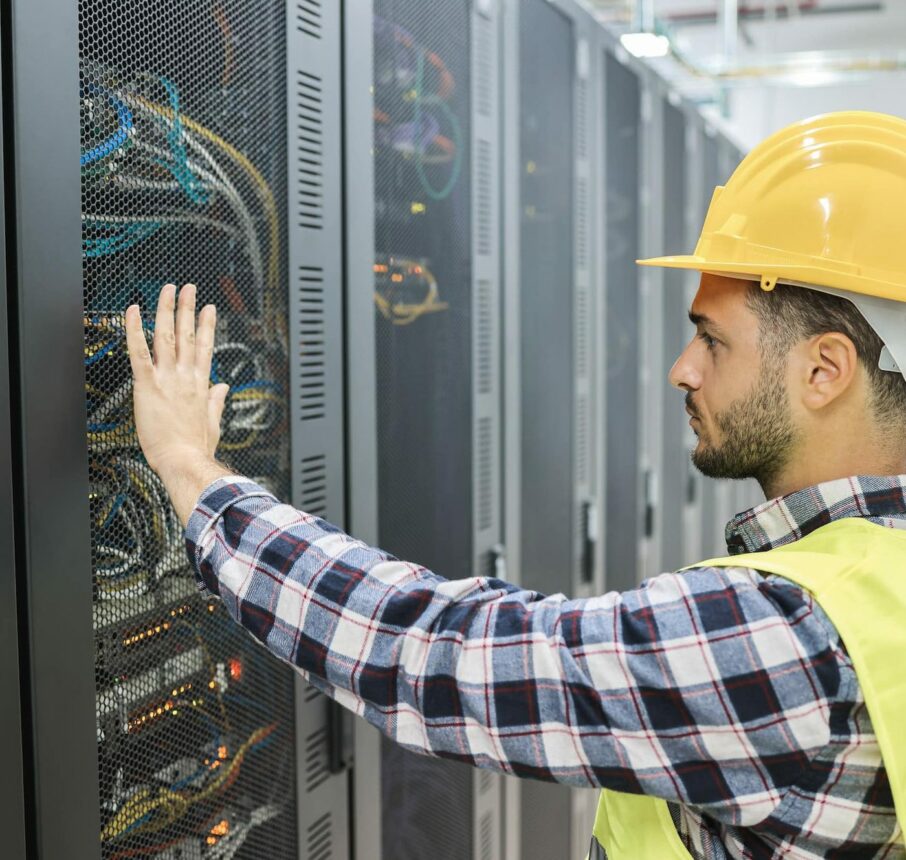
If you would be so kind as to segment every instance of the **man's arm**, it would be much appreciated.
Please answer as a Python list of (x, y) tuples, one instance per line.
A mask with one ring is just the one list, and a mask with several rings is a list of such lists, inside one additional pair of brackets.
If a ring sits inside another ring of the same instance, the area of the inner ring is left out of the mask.
[(542, 595), (490, 578), (450, 580), (361, 543), (319, 519), (285, 505), (248, 479), (220, 480), (205, 491), (187, 529), (188, 548), (204, 585), (222, 598), (229, 613), (273, 653), (299, 669), (320, 688), (410, 749), (516, 774), (581, 786), (601, 786), (696, 804), (727, 823), (750, 825), (766, 818), (801, 771), (829, 738), (829, 700), (835, 691), (835, 661), (825, 631), (798, 590), (778, 591), (776, 601), (760, 576), (752, 570), (702, 568), (682, 574), (664, 574), (631, 591), (581, 600)]
[(129, 348), (135, 370), (136, 428), (150, 464), (162, 477), (187, 528), (189, 552), (204, 585), (222, 598), (230, 614), (273, 653), (295, 666), (317, 686), (409, 748), (522, 775), (583, 786), (602, 786), (693, 803), (731, 824), (753, 824), (771, 812), (790, 783), (829, 738), (829, 700), (837, 690), (833, 647), (808, 598), (795, 589), (785, 594), (748, 569), (702, 569), (659, 577), (632, 591), (573, 602), (560, 595), (547, 597), (492, 579), (449, 580), (358, 542), (325, 522), (285, 505), (249, 480), (231, 477), (213, 458), (225, 390), (209, 389), (208, 379), (214, 327), (213, 308), (203, 309), (194, 338), (194, 291), (183, 289), (173, 331), (174, 288), (164, 289), (155, 332), (155, 359), (148, 354), (136, 307), (127, 314)]

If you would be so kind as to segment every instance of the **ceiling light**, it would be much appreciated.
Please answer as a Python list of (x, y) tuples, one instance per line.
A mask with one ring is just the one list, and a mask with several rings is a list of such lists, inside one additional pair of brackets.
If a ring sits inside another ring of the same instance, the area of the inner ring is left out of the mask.
[(620, 38), (621, 45), (633, 56), (641, 58), (653, 58), (667, 56), (670, 51), (670, 42), (667, 37), (653, 33), (641, 32), (624, 34)]

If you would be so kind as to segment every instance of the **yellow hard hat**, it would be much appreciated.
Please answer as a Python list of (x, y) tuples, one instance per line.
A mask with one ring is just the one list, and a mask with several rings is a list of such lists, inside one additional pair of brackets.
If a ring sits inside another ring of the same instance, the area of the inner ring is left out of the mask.
[(826, 114), (796, 123), (769, 137), (746, 156), (725, 185), (715, 190), (694, 255), (663, 257), (637, 261), (641, 264), (735, 275), (759, 280), (767, 290), (779, 281), (827, 287), (906, 303), (906, 120), (885, 114), (852, 111)]

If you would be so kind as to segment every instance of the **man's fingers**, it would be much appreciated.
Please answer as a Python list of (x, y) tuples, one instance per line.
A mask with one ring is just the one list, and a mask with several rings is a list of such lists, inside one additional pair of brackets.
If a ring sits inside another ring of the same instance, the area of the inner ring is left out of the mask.
[(154, 346), (154, 359), (158, 367), (164, 368), (174, 366), (176, 359), (176, 346), (174, 330), (174, 307), (176, 292), (175, 284), (167, 284), (162, 288), (158, 301), (153, 342)]
[(154, 378), (154, 365), (147, 344), (143, 330), (140, 311), (136, 304), (127, 309), (125, 320), (127, 347), (133, 374), (137, 382), (145, 382)]
[(196, 288), (193, 284), (185, 284), (180, 291), (176, 315), (176, 353), (179, 364), (186, 367), (192, 366), (195, 361), (195, 347), (196, 333), (195, 310)]
[(211, 370), (213, 354), (216, 323), (216, 308), (212, 305), (206, 305), (199, 314), (195, 353), (196, 372), (200, 381), (207, 383), (211, 376)]

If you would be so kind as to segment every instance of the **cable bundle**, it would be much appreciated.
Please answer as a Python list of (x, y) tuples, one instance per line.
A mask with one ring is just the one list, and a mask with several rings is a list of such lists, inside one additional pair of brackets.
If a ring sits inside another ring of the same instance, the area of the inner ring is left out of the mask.
[[(221, 234), (241, 247), (249, 265), (259, 306), (255, 310), (266, 331), (285, 339), (285, 322), (275, 313), (275, 297), (280, 287), (280, 224), (273, 194), (261, 173), (241, 151), (182, 112), (178, 88), (170, 79), (146, 77), (127, 85), (102, 68), (83, 66), (82, 109), (92, 142), (80, 155), (86, 181), (101, 183), (114, 195), (110, 198), (114, 211), (83, 213), (83, 256), (86, 260), (116, 255), (137, 247), (160, 231), (188, 227), (204, 228)], [(144, 93), (157, 93), (157, 99)]]
[(164, 575), (180, 565), (182, 560), (182, 529), (168, 501), (166, 492), (161, 482), (140, 456), (124, 450), (95, 457), (89, 464), (89, 496), (92, 528), (95, 581), (98, 599), (123, 599), (148, 592)]

